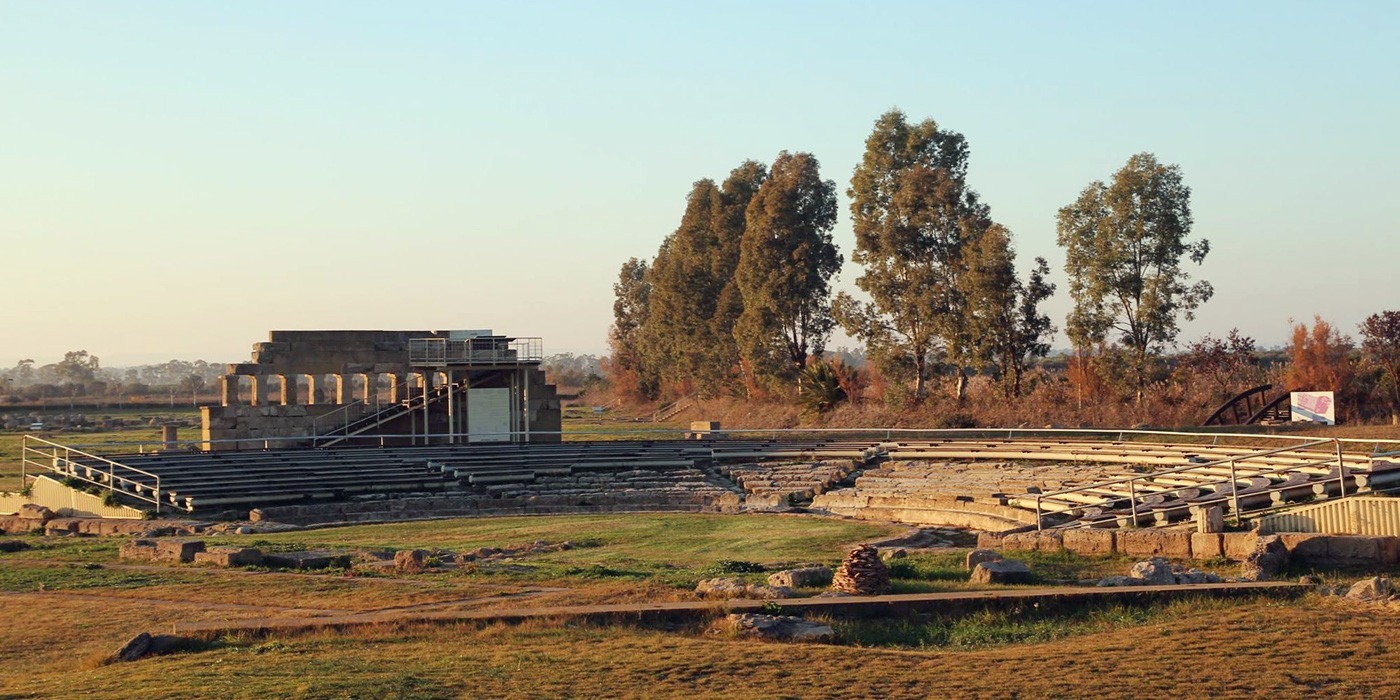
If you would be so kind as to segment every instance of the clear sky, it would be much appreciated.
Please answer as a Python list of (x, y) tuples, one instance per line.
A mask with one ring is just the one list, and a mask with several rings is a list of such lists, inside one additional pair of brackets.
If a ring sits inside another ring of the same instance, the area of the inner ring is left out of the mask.
[[(691, 182), (723, 175), (747, 157), (770, 162), (780, 149), (812, 151), (843, 193), (876, 116), (894, 106), (967, 135), (972, 151), (970, 182), (1017, 237), (1023, 271), (1035, 254), (1049, 258), (1062, 291), (1049, 306), (1060, 325), (1069, 307), (1054, 230), (1055, 211), (1141, 150), (1180, 165), (1193, 192), (1195, 234), (1212, 240), (1213, 253), (1194, 273), (1215, 283), (1216, 296), (1183, 331), (1183, 340), (1236, 327), (1268, 346), (1284, 341), (1288, 320), (1321, 315), (1350, 331), (1369, 313), (1400, 307), (1400, 2), (700, 2), (93, 2), (0, 0), (0, 245), (6, 301), (0, 308), (0, 366), (25, 357), (52, 363), (66, 350), (87, 349), (109, 366), (180, 358), (237, 362), (273, 328), (478, 328), (545, 337), (546, 351), (603, 352), (617, 268), (629, 256), (650, 257), (679, 220)], [(845, 197), (835, 237), (847, 258), (853, 243)], [(858, 270), (847, 264), (837, 287), (851, 289)]]

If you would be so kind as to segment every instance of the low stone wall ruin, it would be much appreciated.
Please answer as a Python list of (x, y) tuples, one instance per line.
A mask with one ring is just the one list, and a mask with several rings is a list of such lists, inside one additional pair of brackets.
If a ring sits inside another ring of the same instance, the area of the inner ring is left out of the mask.
[[(1261, 536), (1256, 532), (1200, 533), (1184, 528), (1158, 528), (1127, 530), (1083, 528), (1078, 529), (1035, 531), (1009, 534), (983, 533), (978, 538), (978, 548), (1012, 551), (1070, 552), (1085, 556), (1120, 554), (1129, 557), (1208, 560), (1221, 558), (1232, 561), (1243, 561), (1255, 548)], [(1324, 567), (1367, 566), (1392, 566), (1400, 563), (1400, 538), (1385, 536), (1360, 536), (1305, 533), (1277, 533), (1280, 540), (1289, 553), (1291, 560), (1305, 565)]]

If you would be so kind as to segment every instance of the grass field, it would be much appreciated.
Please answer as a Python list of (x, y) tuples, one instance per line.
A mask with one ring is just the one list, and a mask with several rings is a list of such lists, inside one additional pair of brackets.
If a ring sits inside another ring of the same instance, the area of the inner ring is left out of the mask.
[[(664, 630), (541, 621), (517, 625), (419, 626), (213, 640), (195, 650), (129, 664), (103, 665), (101, 659), (137, 631), (161, 632), (176, 622), (235, 620), (278, 615), (313, 616), (372, 610), (460, 609), (686, 598), (696, 578), (713, 575), (732, 560), (775, 567), (798, 562), (836, 563), (846, 544), (888, 536), (898, 527), (800, 516), (646, 514), (477, 519), (375, 525), (219, 538), (277, 549), (308, 547), (466, 549), (569, 540), (576, 548), (521, 558), (500, 568), (465, 566), (454, 571), (413, 575), (346, 575), (215, 569), (165, 564), (135, 566), (116, 561), (120, 538), (23, 538), (32, 549), (0, 556), (0, 662), (12, 671), (0, 678), (0, 697), (224, 698), (691, 697), (1080, 697), (1142, 688), (1179, 697), (1382, 697), (1394, 692), (1390, 670), (1400, 663), (1400, 615), (1349, 608), (1313, 595), (1295, 601), (1190, 599), (1144, 605), (1102, 604), (1063, 612), (1037, 609), (886, 621), (836, 622), (841, 645), (768, 644), (707, 635), (700, 626)], [(892, 563), (897, 591), (968, 589), (959, 552), (920, 554)], [(1027, 558), (1047, 580), (1120, 572), (1127, 560), (1028, 553)]]

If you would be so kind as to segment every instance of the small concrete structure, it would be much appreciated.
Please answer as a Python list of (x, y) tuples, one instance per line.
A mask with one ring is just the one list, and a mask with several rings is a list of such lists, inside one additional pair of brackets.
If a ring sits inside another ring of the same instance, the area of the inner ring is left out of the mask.
[(271, 331), (267, 342), (254, 344), (251, 362), (228, 365), (228, 373), (221, 378), (221, 405), (202, 408), (203, 448), (216, 450), (295, 447), (317, 437), (316, 446), (332, 444), (368, 445), (451, 444), (462, 442), (558, 441), (562, 415), (554, 387), (544, 382), (540, 339), (497, 336), (488, 331)]

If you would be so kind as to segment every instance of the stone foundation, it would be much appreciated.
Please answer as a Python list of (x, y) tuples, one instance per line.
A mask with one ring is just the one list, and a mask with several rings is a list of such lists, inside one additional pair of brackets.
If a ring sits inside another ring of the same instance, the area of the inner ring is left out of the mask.
[[(1255, 549), (1260, 536), (1252, 532), (1226, 533), (1194, 533), (1184, 528), (1117, 530), (1089, 528), (1058, 531), (1031, 531), (1011, 534), (981, 533), (977, 547), (1007, 551), (1068, 551), (1085, 556), (1101, 556), (1113, 554), (1135, 557), (1155, 557), (1205, 560), (1223, 558), (1232, 561), (1244, 561)], [(1278, 533), (1293, 562), (1320, 567), (1373, 566), (1393, 566), (1400, 563), (1400, 538), (1387, 536), (1358, 536), (1303, 533)]]

